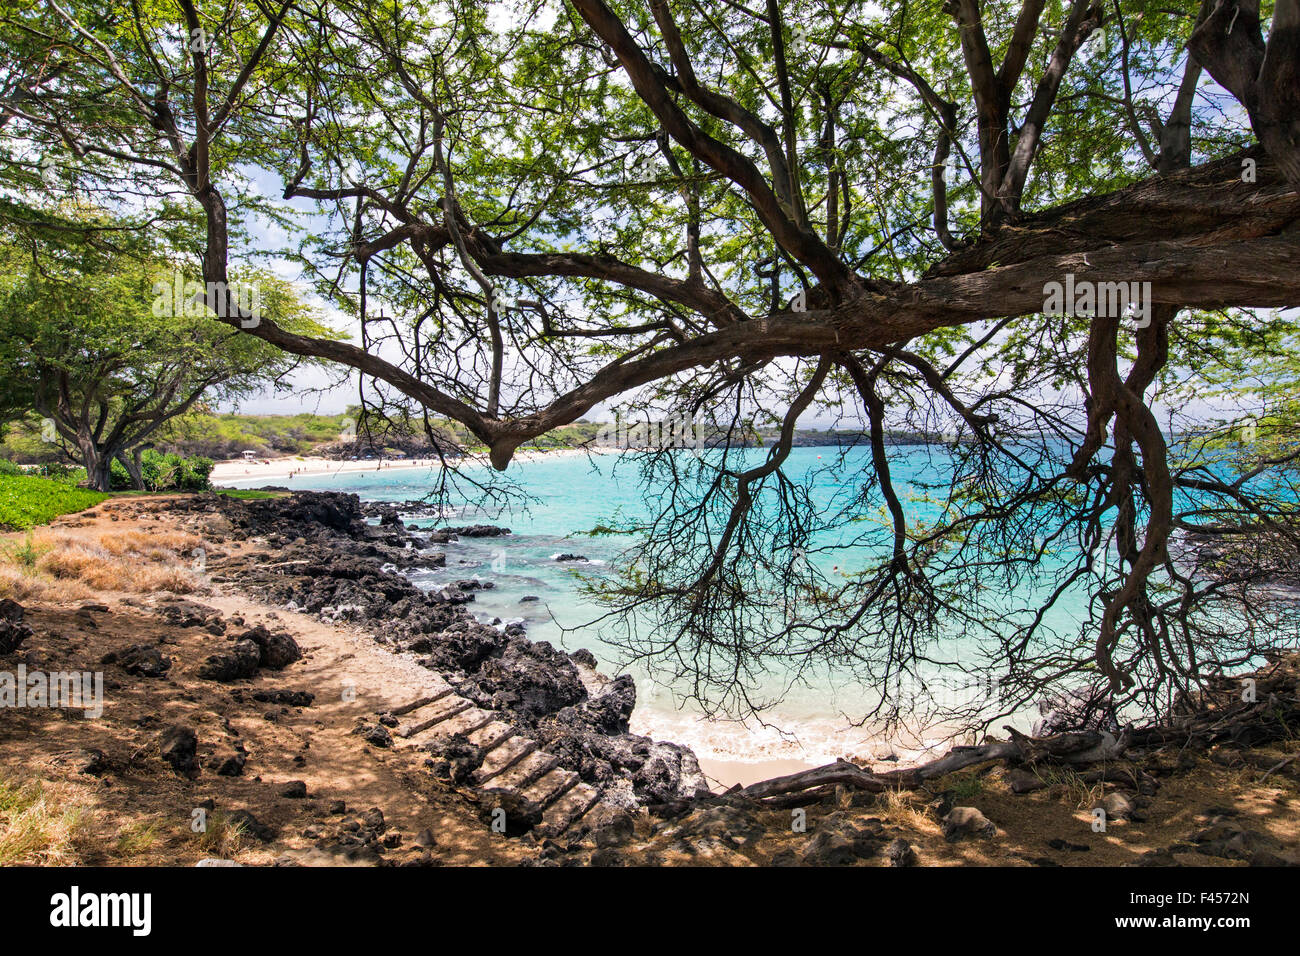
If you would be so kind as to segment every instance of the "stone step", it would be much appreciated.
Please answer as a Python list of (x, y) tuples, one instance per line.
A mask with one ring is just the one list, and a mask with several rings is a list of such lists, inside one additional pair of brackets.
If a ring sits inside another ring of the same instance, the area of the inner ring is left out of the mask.
[(526, 738), (515, 736), (489, 753), (475, 776), (475, 783), (480, 787), (538, 749), (537, 742)]
[(579, 782), (551, 804), (544, 812), (540, 835), (555, 837), (561, 835), (583, 816), (588, 810), (600, 800), (603, 792), (588, 784)]
[(457, 734), (468, 736), (473, 732), (493, 723), (497, 719), (494, 713), (472, 706), (414, 734), (408, 740), (409, 746), (422, 747), (436, 740), (445, 739)]
[(419, 709), (444, 698), (453, 692), (453, 687), (444, 683), (441, 688), (432, 690), (429, 694), (409, 703), (391, 709), (387, 712), (396, 717), (402, 716)]
[(495, 720), (485, 726), (467, 735), (470, 742), (482, 748), (485, 753), (489, 753), (516, 735), (517, 731), (514, 727), (500, 720)]
[(491, 786), (495, 788), (504, 788), (522, 791), (559, 765), (557, 758), (538, 749), (513, 764), (507, 769), (493, 776)]
[(417, 721), (402, 727), (399, 731), (399, 735), (404, 738), (409, 738), (475, 706), (472, 702), (463, 698), (452, 696), (448, 696), (420, 711)]
[(555, 767), (535, 781), (522, 791), (523, 795), (534, 802), (544, 810), (567, 793), (580, 782), (580, 776), (576, 773), (559, 767)]
[(591, 806), (580, 818), (575, 820), (570, 824), (570, 828), (576, 825), (593, 830), (598, 829), (608, 823), (612, 822), (615, 818), (627, 815), (627, 810), (601, 800)]

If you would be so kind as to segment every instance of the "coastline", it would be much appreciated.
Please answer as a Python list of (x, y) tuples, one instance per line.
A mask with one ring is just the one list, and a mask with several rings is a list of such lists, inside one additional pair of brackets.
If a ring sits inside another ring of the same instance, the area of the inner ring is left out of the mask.
[[(407, 547), (411, 531), (383, 518), (393, 504), (363, 509), (350, 493), (309, 492), (248, 500), (208, 494), (121, 498), (56, 521), (39, 542), (69, 557), (96, 546), (103, 554), (71, 578), (33, 578), (0, 620), (11, 654), (0, 656), (0, 671), (22, 665), (53, 673), (99, 661), (109, 693), (101, 718), (69, 721), (55, 709), (22, 709), (6, 717), (0, 736), (12, 761), (70, 811), (94, 813), (95, 827), (55, 848), (75, 864), (326, 865), (1055, 866), (1300, 865), (1300, 779), (1287, 726), (1294, 726), (1300, 657), (1258, 671), (1260, 702), (1242, 703), (1237, 679), (1223, 679), (1191, 725), (1138, 727), (1118, 741), (1089, 730), (955, 747), (914, 773), (902, 759), (851, 757), (809, 772), (803, 762), (770, 755), (762, 761), (693, 760), (689, 748), (626, 730), (636, 701), (625, 680), (597, 673), (591, 654), (562, 652), (507, 625), (508, 634), (467, 617), (466, 593), (422, 594), (401, 570), (447, 560), (434, 549)], [(197, 787), (223, 827), (197, 836), (188, 825)], [(201, 545), (208, 563), (196, 569), (189, 557)], [(1108, 814), (1105, 832), (1093, 827), (1097, 807)], [(492, 829), (502, 809), (510, 828)]]
[[(383, 473), (416, 469), (438, 470), (444, 466), (438, 458), (366, 460), (360, 461), (328, 459), (317, 456), (289, 456), (249, 461), (235, 459), (216, 462), (209, 477), (214, 485), (222, 486), (230, 482), (263, 482), (284, 480), (291, 481), (293, 477), (313, 477), (346, 474)], [(514, 457), (514, 462), (524, 462), (609, 453), (604, 449), (573, 448), (542, 451), (519, 451)], [(456, 460), (459, 465), (488, 465), (486, 454), (468, 454)]]
[[(890, 760), (895, 767), (917, 764), (931, 758), (939, 741), (926, 739), (894, 740), (846, 733), (850, 728), (819, 721), (812, 727), (799, 717), (792, 723), (776, 720), (787, 731), (737, 729), (734, 722), (716, 723), (686, 714), (676, 707), (655, 707), (656, 687), (644, 685), (638, 676), (639, 704), (631, 719), (636, 732), (691, 747), (714, 788), (725, 789), (820, 766), (839, 759)], [(422, 519), (403, 510), (403, 504), (374, 498), (384, 490), (384, 480), (420, 481), (419, 470), (442, 467), (438, 460), (343, 461), (297, 456), (251, 462), (227, 461), (219, 463), (212, 473), (213, 484), (234, 483), (243, 488), (272, 484), (303, 492), (288, 475), (303, 478), (342, 476), (352, 478), (352, 488), (369, 506), (371, 516), (393, 511), (386, 521), (400, 520), (400, 525)], [(618, 449), (606, 448), (521, 451), (515, 458), (521, 462), (568, 459), (584, 455), (618, 454)], [(511, 607), (496, 607), (480, 619), (486, 623), (494, 615), (511, 620)], [(487, 465), (485, 456), (474, 456), (457, 460), (459, 465)], [(357, 478), (373, 473), (379, 482), (359, 486)], [(576, 649), (562, 637), (557, 646)], [(476, 612), (480, 606), (477, 600), (468, 607)], [(483, 591), (481, 598), (498, 592)]]

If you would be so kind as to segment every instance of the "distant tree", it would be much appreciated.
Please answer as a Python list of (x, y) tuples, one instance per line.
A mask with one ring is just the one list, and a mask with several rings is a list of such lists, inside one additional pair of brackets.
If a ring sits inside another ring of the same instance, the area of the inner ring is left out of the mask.
[[(286, 376), (303, 361), (213, 319), (206, 306), (187, 297), (197, 288), (180, 268), (167, 258), (66, 240), (48, 241), (29, 235), (0, 245), (0, 359), (6, 371), (0, 390), (0, 405), (10, 416), (33, 412), (44, 419), (45, 440), (58, 442), (85, 465), (89, 487), (108, 491), (113, 459), (122, 463), (136, 488), (144, 488), (139, 453), (163, 425), (194, 407), (202, 399), (230, 399), (286, 385)], [(265, 274), (248, 273), (236, 292), (276, 320), (321, 334), (324, 330), (285, 282)]]

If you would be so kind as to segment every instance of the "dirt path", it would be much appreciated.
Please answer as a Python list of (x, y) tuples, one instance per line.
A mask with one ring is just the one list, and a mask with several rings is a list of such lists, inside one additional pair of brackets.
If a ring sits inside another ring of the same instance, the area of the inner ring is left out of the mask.
[[(77, 846), (80, 862), (190, 864), (203, 857), (226, 856), (242, 862), (347, 862), (332, 846), (329, 852), (316, 849), (377, 806), (385, 819), (384, 838), (399, 845), (380, 851), (387, 859), (464, 865), (518, 863), (535, 856), (537, 849), (491, 832), (464, 797), (426, 774), (413, 773), (413, 755), (372, 747), (351, 732), (361, 720), (416, 698), (433, 674), (377, 646), (368, 636), (288, 611), (271, 609), (217, 585), (208, 592), (185, 595), (99, 592), (91, 602), (26, 605), (34, 633), (12, 657), (32, 671), (103, 670), (106, 682), (103, 718), (94, 721), (59, 709), (8, 710), (0, 727), (0, 767), (10, 779), (41, 778), (60, 805), (86, 807), (90, 820)], [(229, 643), (203, 626), (179, 626), (161, 613), (191, 602), (214, 611), (232, 634), (258, 624), (286, 628), (303, 650), (303, 658), (281, 671), (263, 669), (258, 677), (226, 685), (197, 677), (202, 660)], [(169, 518), (140, 512), (158, 501), (115, 501), (54, 526), (83, 538), (134, 531), (178, 530)], [(241, 776), (221, 776), (205, 765), (194, 781), (179, 775), (159, 757), (159, 734), (172, 724), (190, 727), (197, 733), (200, 763), (244, 749), (247, 759)], [(211, 800), (210, 818), (243, 809), (277, 833), (269, 843), (246, 834), (233, 852), (192, 831), (193, 811)], [(156, 644), (173, 663), (163, 678), (140, 678), (99, 662), (106, 655), (140, 643)], [(253, 693), (276, 690), (305, 691), (316, 696), (310, 707), (279, 706), (254, 700)], [(306, 799), (280, 795), (293, 780), (306, 783)], [(428, 829), (437, 843), (431, 848), (415, 847), (415, 836)], [(77, 772), (90, 761), (108, 769), (98, 772)], [(347, 813), (329, 812), (336, 800), (345, 802)]]

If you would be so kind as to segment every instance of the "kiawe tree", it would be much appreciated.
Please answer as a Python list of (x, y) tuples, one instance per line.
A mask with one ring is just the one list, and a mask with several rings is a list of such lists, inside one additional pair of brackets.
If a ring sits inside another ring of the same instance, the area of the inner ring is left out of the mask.
[[(138, 3), (19, 0), (0, 20), (9, 75), (0, 79), (9, 182), (34, 181), (48, 157), (69, 188), (102, 197), (124, 192), (148, 209), (180, 194), (204, 217), (203, 281), (220, 285), (260, 196), (249, 180), (255, 169), (282, 182), (285, 214), (312, 217), (297, 258), (321, 291), (359, 320), (356, 345), (262, 321), (241, 335), (359, 370), (380, 391), (466, 425), (503, 470), (520, 444), (610, 402), (725, 420), (767, 416), (783, 437), (759, 465), (725, 450), (694, 460), (690, 481), (673, 455), (651, 457), (677, 488), (659, 514), (636, 527), (635, 559), (606, 597), (649, 624), (629, 631), (629, 648), (690, 679), (691, 693), (709, 706), (747, 710), (755, 677), (774, 660), (795, 675), (829, 660), (882, 690), (875, 712), (894, 716), (912, 703), (889, 688), (928, 663), (995, 676), (1005, 710), (1064, 680), (1098, 684), (1114, 701), (1164, 705), (1202, 680), (1294, 637), (1286, 610), (1239, 575), (1196, 573), (1182, 544), (1209, 532), (1230, 536), (1294, 521), (1291, 506), (1209, 462), (1183, 409), (1203, 367), (1232, 365), (1290, 340), (1282, 308), (1300, 304), (1299, 3), (1210, 0), (1182, 9), (1143, 0), (1028, 0), (1004, 7), (973, 0), (878, 5), (861, 2), (426, 2), (325, 0), (228, 6), (183, 0)], [(851, 459), (842, 507), (828, 514), (785, 469), (800, 413), (848, 408), (865, 423), (870, 453)], [(892, 479), (889, 426), (957, 433), (921, 518)], [(854, 575), (831, 582), (801, 555), (836, 537), (856, 553)], [(1049, 287), (1086, 290), (1094, 307), (1047, 309)], [(979, 656), (944, 646), (954, 631), (981, 638)], [(1064, 627), (1051, 612), (1082, 591), (1083, 609)], [(222, 302), (218, 320), (239, 327), (238, 304)]]
[[(4, 407), (42, 416), (51, 432), (43, 437), (60, 444), (86, 468), (88, 486), (107, 492), (114, 459), (126, 469), (136, 489), (144, 489), (139, 452), (163, 427), (202, 401), (234, 400), (286, 382), (289, 375), (303, 361), (214, 320), (204, 301), (175, 293), (187, 285), (178, 264), (136, 252), (93, 247), (64, 235), (57, 241), (41, 241), (38, 230), (0, 248), (0, 361), (7, 368), (2, 391)], [(260, 274), (241, 284), (242, 289), (257, 288), (258, 308), (292, 326), (324, 332), (286, 282)], [(69, 230), (92, 225), (83, 219), (67, 223)], [(190, 278), (190, 291), (199, 284)]]

